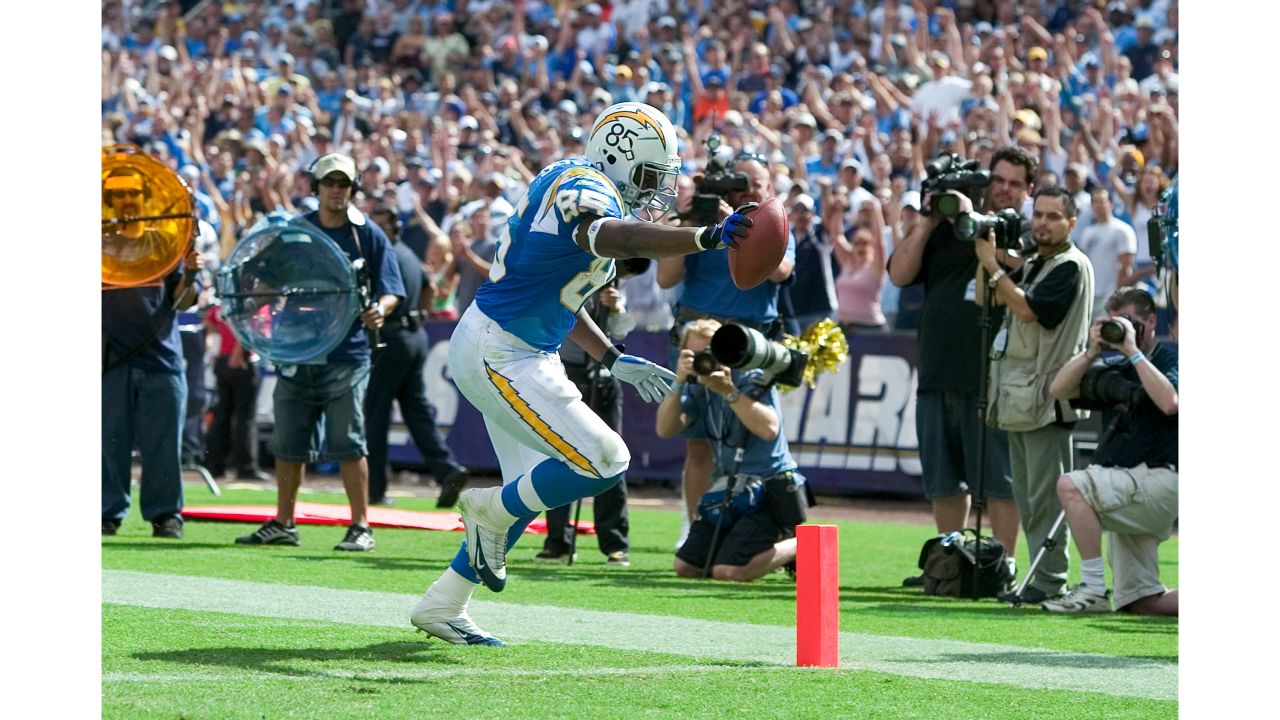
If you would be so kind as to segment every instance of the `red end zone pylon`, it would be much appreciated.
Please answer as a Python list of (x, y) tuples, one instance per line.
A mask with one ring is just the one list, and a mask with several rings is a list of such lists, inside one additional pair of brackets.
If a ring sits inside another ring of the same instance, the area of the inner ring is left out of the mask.
[(796, 638), (796, 665), (803, 667), (839, 667), (839, 621), (838, 527), (834, 525), (802, 525), (797, 527)]

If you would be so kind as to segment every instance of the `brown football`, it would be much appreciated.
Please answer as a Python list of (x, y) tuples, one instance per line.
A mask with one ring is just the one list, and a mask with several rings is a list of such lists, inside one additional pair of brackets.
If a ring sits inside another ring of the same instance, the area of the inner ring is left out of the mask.
[(779, 265), (784, 257), (789, 237), (789, 225), (787, 215), (780, 199), (774, 196), (746, 214), (754, 221), (746, 237), (738, 240), (739, 247), (728, 249), (728, 264), (734, 284), (741, 290), (749, 290), (761, 284)]

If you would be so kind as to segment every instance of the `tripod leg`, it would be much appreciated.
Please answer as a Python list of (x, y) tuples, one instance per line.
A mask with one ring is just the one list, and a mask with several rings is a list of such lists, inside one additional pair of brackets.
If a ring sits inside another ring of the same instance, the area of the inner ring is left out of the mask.
[(710, 576), (711, 568), (713, 564), (716, 550), (716, 544), (722, 528), (723, 518), (725, 510), (723, 508), (718, 516), (709, 547), (706, 562), (703, 569), (702, 579), (706, 579)]
[[(1022, 581), (1015, 590), (1015, 596), (1019, 598), (1032, 578), (1041, 560), (1046, 552), (1056, 547), (1058, 533), (1065, 518), (1065, 509), (1059, 514), (1041, 546), (1038, 550)], [(1017, 606), (1020, 602), (1011, 602), (1010, 606)]]
[(582, 508), (582, 500), (581, 498), (576, 501), (573, 522), (572, 526), (573, 530), (570, 538), (569, 553), (567, 564), (572, 565), (576, 555), (576, 543), (578, 534), (580, 517)]

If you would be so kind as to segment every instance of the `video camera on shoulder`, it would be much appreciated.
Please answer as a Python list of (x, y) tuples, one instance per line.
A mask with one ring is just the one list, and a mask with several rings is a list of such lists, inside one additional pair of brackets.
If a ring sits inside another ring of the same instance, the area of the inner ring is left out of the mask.
[(733, 192), (742, 192), (749, 189), (750, 181), (746, 173), (732, 172), (728, 168), (732, 160), (724, 153), (718, 151), (722, 148), (719, 133), (712, 132), (706, 141), (709, 160), (703, 175), (696, 185), (692, 206), (692, 214), (694, 222), (699, 225), (713, 225), (720, 220), (719, 208), (720, 200)]
[(699, 376), (711, 375), (720, 364), (739, 370), (763, 369), (767, 384), (778, 383), (789, 386), (799, 386), (803, 380), (805, 369), (809, 358), (806, 353), (769, 340), (759, 331), (737, 324), (730, 323), (721, 326), (712, 336), (709, 348), (696, 352), (692, 365)]
[(1147, 236), (1151, 256), (1160, 268), (1168, 267), (1177, 272), (1178, 268), (1178, 182), (1176, 177), (1171, 186), (1161, 193), (1156, 207), (1147, 224)]
[(926, 164), (926, 176), (921, 185), (923, 204), (922, 211), (925, 215), (950, 219), (961, 213), (960, 200), (946, 191), (955, 190), (970, 198), (975, 206), (980, 205), (991, 180), (990, 172), (980, 168), (978, 160), (966, 160), (955, 154), (943, 154)]
[(1024, 221), (1015, 209), (1007, 209), (991, 214), (972, 212), (962, 212), (960, 199), (947, 191), (954, 190), (968, 197), (976, 208), (981, 205), (991, 180), (990, 172), (980, 168), (978, 161), (965, 159), (955, 154), (942, 154), (926, 165), (926, 179), (922, 182), (923, 212), (928, 215), (947, 219), (952, 222), (956, 238), (969, 243), (994, 231), (996, 247), (1028, 255), (1035, 247), (1034, 242), (1024, 236)]

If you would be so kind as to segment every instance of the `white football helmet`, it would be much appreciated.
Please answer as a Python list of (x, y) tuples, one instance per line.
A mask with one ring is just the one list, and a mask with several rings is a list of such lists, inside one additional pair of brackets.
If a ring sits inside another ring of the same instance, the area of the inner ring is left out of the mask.
[(676, 197), (676, 181), (681, 165), (678, 153), (676, 130), (664, 113), (655, 107), (640, 102), (621, 102), (606, 108), (595, 121), (585, 148), (585, 158), (609, 178), (618, 190), (627, 212), (642, 220), (653, 221), (663, 216), (671, 207)]

